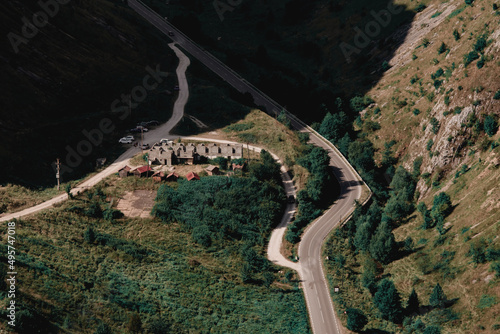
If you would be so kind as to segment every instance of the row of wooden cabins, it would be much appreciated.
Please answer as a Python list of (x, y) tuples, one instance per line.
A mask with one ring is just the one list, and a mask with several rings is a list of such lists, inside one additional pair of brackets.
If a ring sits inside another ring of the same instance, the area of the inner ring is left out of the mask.
[[(151, 177), (154, 181), (158, 182), (167, 181), (176, 181), (179, 177), (178, 173), (173, 172), (167, 175), (163, 171), (159, 171), (155, 172), (151, 167), (147, 165), (133, 169), (129, 166), (125, 166), (118, 171), (119, 177), (123, 178), (127, 177), (131, 175), (138, 177)], [(214, 166), (210, 166), (206, 168), (208, 175), (218, 175), (218, 167)], [(189, 181), (194, 180), (199, 180), (200, 178), (198, 174), (194, 172), (191, 172), (186, 175), (186, 179)]]

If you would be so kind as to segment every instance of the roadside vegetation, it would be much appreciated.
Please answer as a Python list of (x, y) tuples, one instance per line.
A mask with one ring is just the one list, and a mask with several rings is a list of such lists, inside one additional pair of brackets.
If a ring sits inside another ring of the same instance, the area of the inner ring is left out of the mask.
[[(292, 272), (279, 272), (265, 257), (265, 245), (271, 228), (279, 220), (285, 200), (279, 176), (279, 168), (269, 154), (263, 151), (261, 160), (250, 162), (248, 173), (230, 178), (224, 176), (204, 177), (199, 181), (174, 183), (162, 186), (147, 179), (111, 177), (92, 189), (47, 211), (16, 222), (18, 285), (22, 289), (17, 296), (20, 333), (41, 330), (45, 333), (55, 330), (84, 333), (120, 333), (209, 332), (256, 333), (270, 331), (293, 333), (310, 333), (304, 299)], [(154, 213), (160, 218), (128, 218), (115, 208), (117, 197), (131, 189), (159, 189)], [(6, 276), (6, 268), (2, 264), (2, 277)]]

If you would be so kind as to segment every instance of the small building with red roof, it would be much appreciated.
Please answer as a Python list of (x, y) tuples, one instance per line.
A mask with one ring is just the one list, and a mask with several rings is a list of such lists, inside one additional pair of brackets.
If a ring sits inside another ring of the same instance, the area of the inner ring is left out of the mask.
[(150, 177), (153, 173), (153, 171), (150, 166), (146, 165), (135, 169), (131, 173), (138, 177)]
[(200, 180), (200, 177), (194, 172), (189, 172), (186, 176), (186, 178), (188, 181), (195, 180)]

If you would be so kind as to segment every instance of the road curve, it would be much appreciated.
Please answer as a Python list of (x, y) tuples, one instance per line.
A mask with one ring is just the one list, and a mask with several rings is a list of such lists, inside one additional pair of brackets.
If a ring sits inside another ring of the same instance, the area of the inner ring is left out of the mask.
[[(291, 261), (284, 257), (281, 251), (282, 240), (287, 226), (291, 221), (296, 211), (296, 203), (288, 203), (285, 209), (285, 212), (280, 223), (273, 231), (270, 237), (267, 251), (268, 259), (275, 264), (282, 266), (288, 267), (297, 271), (298, 273), (300, 270), (300, 264)], [(283, 163), (275, 153), (268, 151), (280, 165), (281, 177), (283, 181), (285, 192), (288, 199), (289, 195), (296, 197), (296, 193), (295, 188), (290, 176)], [(225, 140), (221, 140), (199, 137), (180, 137), (189, 140), (208, 141), (213, 142), (224, 143), (241, 144), (236, 142)], [(251, 145), (247, 145), (249, 149), (251, 149), (256, 152), (260, 152), (263, 148)]]
[[(324, 274), (321, 256), (321, 248), (324, 240), (332, 229), (344, 218), (354, 211), (354, 200), (359, 199), (362, 193), (363, 181), (356, 171), (335, 147), (323, 137), (293, 115), (287, 112), (289, 118), (293, 127), (300, 131), (309, 132), (311, 141), (316, 145), (322, 147), (327, 150), (330, 156), (330, 164), (341, 188), (339, 197), (331, 208), (306, 229), (299, 246), (299, 264), (286, 260), (279, 252), (279, 248), (273, 240), (281, 241), (286, 227), (282, 226), (272, 234), (273, 244), (269, 246), (274, 261), (279, 264), (297, 270), (301, 279), (313, 332), (335, 334), (342, 333), (341, 327), (334, 311), (329, 289)], [(262, 106), (270, 113), (276, 114), (285, 109), (259, 90), (219, 60), (192, 41), (179, 30), (150, 8), (138, 0), (129, 0), (130, 7), (206, 66), (235, 88), (242, 93), (250, 93), (256, 105)], [(286, 220), (281, 223), (286, 225)]]
[[(189, 89), (185, 74), (186, 70), (190, 63), (190, 59), (173, 44), (168, 44), (174, 51), (179, 59), (179, 64), (176, 71), (178, 78), (179, 86), (180, 90), (176, 101), (174, 105), (172, 117), (168, 121), (157, 128), (144, 134), (144, 142), (150, 145), (161, 140), (169, 133), (182, 118), (184, 114), (184, 107), (187, 102), (189, 95)], [(71, 190), (71, 194), (75, 195), (92, 187), (105, 178), (117, 172), (123, 167), (128, 164), (131, 158), (141, 151), (140, 148), (132, 147), (121, 155), (109, 166), (94, 176), (80, 184)], [(67, 194), (61, 194), (49, 200), (29, 208), (17, 212), (4, 215), (0, 218), (0, 222), (18, 219), (23, 217), (51, 207), (55, 204), (63, 201), (68, 198)]]

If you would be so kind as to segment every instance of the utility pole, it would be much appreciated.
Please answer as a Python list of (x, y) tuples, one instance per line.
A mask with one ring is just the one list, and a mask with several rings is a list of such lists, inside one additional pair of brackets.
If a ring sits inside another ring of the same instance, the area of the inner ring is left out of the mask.
[(57, 190), (60, 190), (60, 161), (58, 157), (57, 160), (56, 164), (57, 170), (56, 175), (57, 183)]

